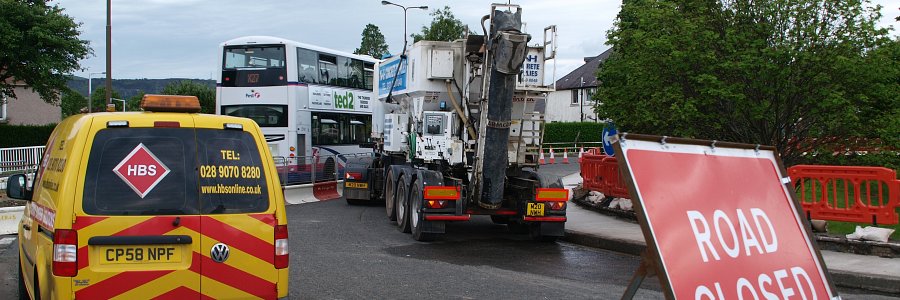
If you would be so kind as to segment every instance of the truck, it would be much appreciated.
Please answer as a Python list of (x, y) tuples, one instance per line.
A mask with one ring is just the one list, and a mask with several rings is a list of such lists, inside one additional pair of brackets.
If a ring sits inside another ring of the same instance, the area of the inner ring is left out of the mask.
[(481, 19), (481, 34), (467, 34), (464, 38), (449, 42), (418, 41), (400, 55), (386, 59), (378, 65), (377, 105), (372, 116), (384, 122), (375, 122), (372, 147), (374, 156), (348, 160), (344, 181), (344, 197), (351, 204), (369, 201), (384, 201), (387, 218), (396, 222), (400, 232), (410, 233), (416, 241), (430, 241), (444, 233), (447, 222), (469, 221), (473, 215), (488, 215), (494, 223), (507, 224), (511, 232), (528, 233), (534, 240), (553, 241), (564, 235), (568, 195), (559, 178), (538, 173), (548, 93), (554, 89), (544, 82), (544, 67), (555, 55), (556, 27), (545, 27), (543, 43), (530, 45), (531, 36), (523, 32), (522, 7), (512, 4), (492, 4), (490, 13)]

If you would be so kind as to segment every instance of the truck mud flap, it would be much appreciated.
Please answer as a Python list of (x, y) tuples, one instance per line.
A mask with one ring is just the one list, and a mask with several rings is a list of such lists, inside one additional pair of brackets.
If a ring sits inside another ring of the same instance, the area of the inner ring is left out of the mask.
[(562, 237), (565, 235), (565, 222), (539, 222), (541, 235), (545, 236), (549, 236)]
[(428, 233), (436, 233), (441, 234), (445, 233), (445, 223), (447, 222), (441, 221), (424, 221), (422, 224), (422, 228), (423, 232)]

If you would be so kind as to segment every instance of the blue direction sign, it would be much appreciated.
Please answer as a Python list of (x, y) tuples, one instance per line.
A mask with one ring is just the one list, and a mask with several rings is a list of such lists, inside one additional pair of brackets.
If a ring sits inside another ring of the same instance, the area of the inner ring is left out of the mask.
[(602, 132), (602, 138), (603, 148), (605, 153), (610, 156), (615, 156), (614, 149), (611, 142), (613, 137), (618, 133), (613, 122), (608, 122), (604, 128)]

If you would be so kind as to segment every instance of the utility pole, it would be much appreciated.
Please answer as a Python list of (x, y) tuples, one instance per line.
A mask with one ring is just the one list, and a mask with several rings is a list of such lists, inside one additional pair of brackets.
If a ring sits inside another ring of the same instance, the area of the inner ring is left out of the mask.
[(580, 86), (579, 91), (580, 97), (579, 101), (580, 113), (580, 121), (584, 123), (584, 112), (583, 108), (584, 96), (584, 88), (583, 90), (584, 82), (583, 77), (584, 76), (580, 77)]
[(111, 80), (112, 76), (111, 69), (111, 0), (107, 0), (107, 14), (106, 37), (106, 79), (105, 83), (106, 87), (105, 94), (105, 101), (108, 105), (112, 103), (112, 85)]

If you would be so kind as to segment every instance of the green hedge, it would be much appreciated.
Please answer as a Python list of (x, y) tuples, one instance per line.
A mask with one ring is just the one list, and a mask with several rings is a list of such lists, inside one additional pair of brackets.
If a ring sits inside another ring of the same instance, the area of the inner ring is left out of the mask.
[(38, 146), (44, 146), (49, 138), (56, 125), (57, 124), (51, 124), (47, 125), (0, 125), (0, 148)]
[(545, 123), (544, 142), (548, 143), (574, 142), (578, 138), (577, 142), (601, 142), (602, 140), (601, 134), (604, 127), (604, 123), (585, 122), (572, 122), (558, 123)]

